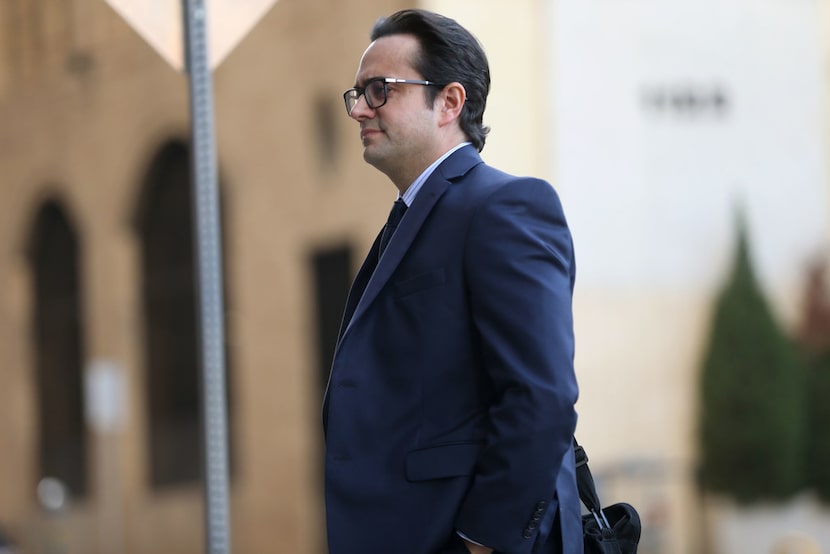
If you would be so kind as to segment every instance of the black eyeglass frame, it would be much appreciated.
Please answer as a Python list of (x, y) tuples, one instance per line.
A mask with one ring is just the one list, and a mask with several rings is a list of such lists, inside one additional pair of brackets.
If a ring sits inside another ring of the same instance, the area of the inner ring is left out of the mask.
[[(386, 77), (377, 77), (367, 81), (364, 87), (354, 87), (347, 90), (343, 93), (344, 100), (347, 113), (350, 116), (360, 97), (364, 96), (366, 102), (370, 109), (377, 109), (385, 105), (388, 100), (388, 84), (407, 84), (442, 87), (447, 86), (432, 81), (424, 80), (401, 79)], [(375, 105), (365, 93), (366, 89), (374, 82), (381, 82), (383, 85), (383, 100), (379, 103)]]

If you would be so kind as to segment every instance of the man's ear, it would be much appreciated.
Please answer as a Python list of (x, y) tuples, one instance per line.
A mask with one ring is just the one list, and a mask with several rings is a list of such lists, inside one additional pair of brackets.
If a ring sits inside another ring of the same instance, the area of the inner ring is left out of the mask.
[(437, 98), (437, 104), (436, 109), (440, 110), (439, 117), (439, 123), (441, 126), (449, 124), (459, 119), (466, 100), (466, 90), (459, 82), (453, 82), (445, 86)]

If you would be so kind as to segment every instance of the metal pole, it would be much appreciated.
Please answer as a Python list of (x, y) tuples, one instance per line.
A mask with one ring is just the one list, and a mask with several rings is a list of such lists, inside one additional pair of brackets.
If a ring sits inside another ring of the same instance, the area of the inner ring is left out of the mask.
[(221, 239), (212, 89), (212, 78), (208, 55), (207, 26), (207, 12), (204, 0), (184, 0), (187, 69), (189, 74), (191, 105), (194, 221), (198, 267), (198, 288), (202, 381), (202, 399), (204, 440), (206, 551), (210, 554), (230, 554), (230, 546), (227, 417), (225, 385), (224, 318)]

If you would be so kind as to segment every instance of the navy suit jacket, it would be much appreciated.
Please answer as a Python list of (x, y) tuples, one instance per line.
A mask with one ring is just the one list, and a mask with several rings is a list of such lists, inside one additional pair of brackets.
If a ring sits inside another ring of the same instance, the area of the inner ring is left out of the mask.
[(575, 266), (571, 237), (555, 190), (543, 180), (513, 177), (484, 164), (474, 148), (466, 145), (447, 158), (426, 181), (406, 213), (381, 260), (377, 262), (377, 240), (356, 278), (348, 299), (323, 408), (326, 449), (325, 481), (328, 542), (331, 554), (433, 554), (458, 548), (457, 532), (506, 554), (582, 553), (582, 534), (571, 441), (576, 423), (577, 386), (573, 366), (572, 294)]

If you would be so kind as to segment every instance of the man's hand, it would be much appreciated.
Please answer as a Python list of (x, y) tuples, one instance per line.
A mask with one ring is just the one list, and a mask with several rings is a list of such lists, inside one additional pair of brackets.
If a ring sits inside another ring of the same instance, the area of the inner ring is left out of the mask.
[(470, 542), (471, 541), (464, 540), (465, 545), (471, 554), (491, 554), (493, 551), (493, 549)]

